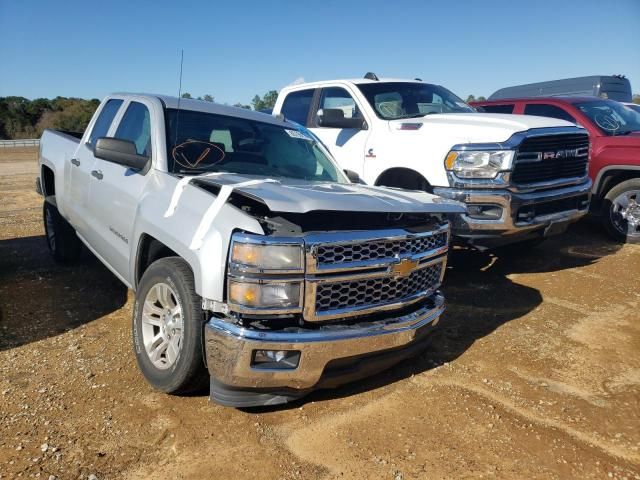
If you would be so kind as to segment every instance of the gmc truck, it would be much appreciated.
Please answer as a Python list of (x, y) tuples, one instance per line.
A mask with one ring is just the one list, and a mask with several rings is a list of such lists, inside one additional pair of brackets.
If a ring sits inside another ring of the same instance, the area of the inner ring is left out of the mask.
[(559, 233), (588, 211), (591, 182), (587, 175), (589, 155), (589, 137), (584, 129), (563, 120), (519, 116), (479, 113), (445, 88), (415, 80), (379, 79), (373, 72), (360, 79), (325, 81), (284, 87), (279, 94), (273, 113), (305, 126), (327, 146), (342, 168), (349, 170), (354, 182), (359, 176), (367, 184), (425, 191), (466, 203), (467, 212), (456, 217), (452, 225), (453, 235), (480, 247), (488, 247), (516, 241), (526, 241), (535, 244), (547, 236)]
[(78, 259), (83, 244), (136, 295), (132, 331), (137, 364), (149, 384), (162, 391), (175, 394), (188, 393), (210, 384), (210, 399), (223, 405), (242, 407), (284, 403), (318, 388), (328, 388), (377, 372), (424, 348), (425, 340), (445, 308), (439, 288), (445, 271), (449, 237), (447, 215), (463, 212), (461, 204), (425, 193), (351, 184), (323, 146), (303, 127), (263, 114), (201, 101), (142, 94), (114, 94), (103, 100), (83, 135), (76, 137), (63, 132), (46, 130), (40, 144), (38, 189), (44, 196), (43, 216), (48, 247), (56, 260), (69, 263)]
[(640, 243), (640, 112), (619, 102), (595, 97), (573, 97), (562, 97), (507, 98), (495, 101), (475, 102), (474, 106), (484, 112), (512, 113), (557, 118), (577, 124), (583, 127), (589, 132), (591, 140), (591, 157), (589, 175), (593, 182), (591, 208), (591, 213), (599, 217), (604, 227), (613, 239), (623, 243)]

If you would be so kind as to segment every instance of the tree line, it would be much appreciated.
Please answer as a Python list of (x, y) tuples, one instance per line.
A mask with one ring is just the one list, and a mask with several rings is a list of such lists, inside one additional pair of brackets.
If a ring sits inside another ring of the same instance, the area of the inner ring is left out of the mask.
[[(83, 132), (86, 128), (100, 102), (98, 99), (67, 98), (59, 96), (53, 99), (40, 98), (32, 100), (17, 96), (0, 97), (0, 139), (22, 139), (39, 138), (45, 129), (54, 129), (78, 132)], [(247, 109), (262, 110), (273, 108), (278, 92), (272, 89), (262, 96), (254, 95), (250, 105), (237, 102), (234, 106)], [(210, 93), (195, 98), (202, 101), (214, 102), (214, 98)], [(193, 98), (191, 94), (186, 92), (182, 94), (182, 98)]]
[[(39, 138), (44, 130), (48, 128), (79, 132), (83, 132), (100, 102), (97, 98), (88, 100), (77, 98), (57, 97), (53, 99), (40, 98), (33, 100), (16, 96), (0, 97), (0, 139), (10, 139)], [(258, 111), (269, 110), (273, 108), (278, 94), (276, 90), (271, 90), (262, 95), (254, 95), (250, 105), (237, 103), (233, 106)], [(214, 102), (214, 97), (210, 93), (195, 98), (202, 101)], [(486, 100), (483, 96), (476, 97), (469, 95), (466, 102)], [(640, 95), (635, 94), (632, 102), (640, 104)], [(189, 92), (182, 93), (182, 98), (193, 98)]]

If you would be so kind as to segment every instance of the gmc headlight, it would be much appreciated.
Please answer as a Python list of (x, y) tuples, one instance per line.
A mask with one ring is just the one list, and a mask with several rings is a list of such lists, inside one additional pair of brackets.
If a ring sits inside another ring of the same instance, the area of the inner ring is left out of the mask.
[(300, 306), (302, 282), (289, 282), (267, 281), (263, 283), (257, 283), (234, 279), (230, 279), (229, 284), (229, 303), (233, 306), (243, 307), (248, 310), (263, 309), (271, 310), (286, 309), (296, 309)]
[(493, 151), (450, 151), (445, 160), (445, 166), (447, 170), (452, 172), (460, 178), (467, 179), (491, 179), (496, 177), (499, 172), (511, 169), (515, 151), (511, 150), (497, 150)]

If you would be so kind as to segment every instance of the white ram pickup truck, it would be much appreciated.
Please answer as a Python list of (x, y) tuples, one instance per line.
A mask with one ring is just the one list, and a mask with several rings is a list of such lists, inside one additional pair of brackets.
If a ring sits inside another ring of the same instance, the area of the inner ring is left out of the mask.
[(45, 197), (43, 212), (47, 243), (55, 259), (61, 262), (77, 261), (83, 243), (127, 286), (136, 292), (132, 331), (139, 369), (153, 386), (168, 393), (186, 393), (210, 383), (210, 399), (223, 405), (250, 406), (282, 403), (300, 397), (314, 389), (331, 387), (371, 374), (419, 351), (445, 308), (439, 288), (445, 270), (449, 236), (447, 216), (465, 210), (460, 204), (425, 193), (352, 184), (322, 145), (304, 128), (268, 115), (200, 101), (141, 94), (113, 94), (102, 102), (84, 134), (77, 138), (61, 132), (46, 130), (41, 140), (37, 188)]
[(589, 137), (584, 129), (563, 120), (532, 116), (479, 113), (445, 88), (415, 80), (378, 79), (376, 75), (369, 73), (362, 79), (313, 82), (286, 87), (279, 93), (273, 112), (306, 127), (321, 140), (354, 182), (359, 176), (366, 184), (422, 190), (466, 203), (467, 212), (456, 217), (452, 225), (452, 234), (478, 246), (491, 246), (525, 240), (536, 243), (547, 236), (562, 232), (568, 224), (588, 212), (591, 183), (587, 175), (589, 155)]

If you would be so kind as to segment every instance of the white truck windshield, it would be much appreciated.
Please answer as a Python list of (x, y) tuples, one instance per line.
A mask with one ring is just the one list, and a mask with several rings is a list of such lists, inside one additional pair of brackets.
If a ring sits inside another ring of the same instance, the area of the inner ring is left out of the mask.
[(322, 145), (316, 141), (310, 133), (290, 125), (279, 126), (274, 124), (241, 118), (189, 110), (167, 109), (166, 119), (168, 168), (171, 173), (192, 175), (197, 173), (218, 172), (293, 178), (314, 181), (327, 181), (347, 183), (346, 177), (335, 165)]
[(476, 111), (461, 99), (446, 89), (440, 86), (422, 83), (404, 82), (371, 82), (357, 85), (379, 117), (386, 120), (421, 117), (429, 114), (448, 113), (471, 113)]

